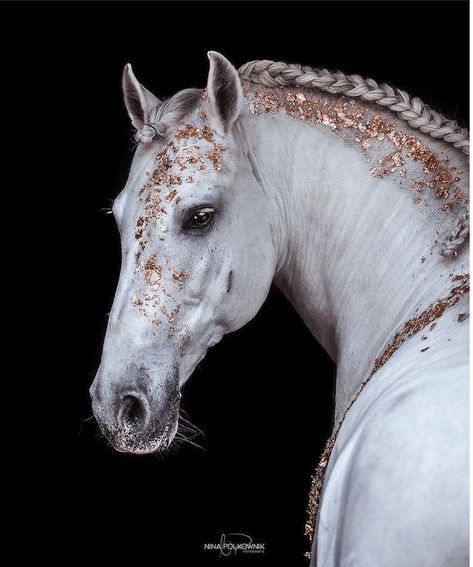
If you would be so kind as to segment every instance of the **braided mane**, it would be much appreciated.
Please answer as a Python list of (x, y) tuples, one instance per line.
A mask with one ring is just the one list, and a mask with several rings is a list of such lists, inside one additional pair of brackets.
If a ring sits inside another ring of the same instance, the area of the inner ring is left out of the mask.
[(378, 84), (374, 79), (365, 79), (358, 75), (347, 75), (341, 72), (331, 72), (326, 69), (314, 69), (310, 67), (266, 60), (248, 62), (239, 68), (240, 79), (268, 87), (274, 87), (295, 86), (315, 89), (332, 94), (342, 94), (348, 97), (357, 98), (370, 102), (374, 102), (394, 112), (402, 120), (407, 122), (411, 128), (416, 129), (437, 139), (441, 139), (459, 149), (469, 156), (469, 133), (467, 129), (459, 127), (455, 120), (450, 120), (439, 113), (432, 110), (417, 97), (412, 98), (404, 91), (385, 84)]
[[(378, 84), (374, 79), (365, 79), (358, 75), (347, 75), (341, 72), (331, 72), (326, 69), (314, 69), (308, 66), (265, 60), (247, 62), (238, 71), (242, 80), (268, 87), (301, 87), (314, 89), (332, 94), (342, 94), (348, 97), (359, 98), (368, 102), (373, 102), (392, 111), (412, 128), (419, 130), (435, 139), (440, 139), (469, 156), (469, 131), (465, 128), (461, 128), (455, 120), (451, 120), (431, 109), (417, 97), (412, 98), (404, 91), (385, 84)], [(439, 253), (446, 257), (456, 257), (461, 246), (469, 239), (469, 209), (465, 207), (460, 210), (452, 231), (440, 245)]]

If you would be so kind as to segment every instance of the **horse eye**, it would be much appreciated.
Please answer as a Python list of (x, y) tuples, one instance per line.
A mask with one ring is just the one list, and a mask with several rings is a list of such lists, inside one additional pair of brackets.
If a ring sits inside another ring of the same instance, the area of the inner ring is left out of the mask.
[(207, 207), (209, 208), (204, 208), (194, 211), (186, 224), (188, 228), (193, 228), (197, 229), (204, 228), (208, 226), (212, 220), (215, 212), (213, 208)]

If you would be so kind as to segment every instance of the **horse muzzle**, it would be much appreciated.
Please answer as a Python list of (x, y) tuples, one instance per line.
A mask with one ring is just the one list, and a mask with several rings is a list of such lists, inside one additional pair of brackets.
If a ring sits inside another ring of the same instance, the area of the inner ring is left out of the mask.
[(151, 389), (138, 384), (127, 387), (119, 384), (104, 386), (103, 382), (105, 377), (99, 373), (90, 391), (92, 399), (92, 406), (94, 415), (103, 434), (117, 451), (138, 454), (144, 454), (158, 452), (166, 449), (172, 441), (177, 430), (179, 414), (180, 394), (177, 379), (167, 378), (164, 384)]

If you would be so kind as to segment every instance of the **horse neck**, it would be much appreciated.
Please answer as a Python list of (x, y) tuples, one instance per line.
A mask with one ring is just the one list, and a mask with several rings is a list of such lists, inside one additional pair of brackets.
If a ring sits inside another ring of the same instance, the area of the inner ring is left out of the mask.
[(312, 333), (337, 364), (336, 419), (340, 417), (362, 382), (372, 372), (373, 364), (400, 326), (414, 314), (448, 292), (452, 286), (448, 275), (461, 269), (466, 251), (453, 261), (440, 256), (434, 242), (454, 223), (455, 215), (440, 212), (440, 203), (415, 204), (414, 195), (394, 180), (374, 178), (370, 171), (370, 166), (358, 148), (353, 148), (324, 127), (312, 127), (285, 116), (259, 117), (259, 125), (253, 125), (252, 159), (254, 168), (273, 207), (275, 243), (279, 262), (274, 281), (292, 303)]

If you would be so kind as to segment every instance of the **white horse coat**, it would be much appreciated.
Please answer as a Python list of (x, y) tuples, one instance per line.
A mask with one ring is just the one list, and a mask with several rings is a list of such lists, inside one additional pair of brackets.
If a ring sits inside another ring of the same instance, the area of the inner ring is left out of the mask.
[[(264, 301), (272, 281), (281, 288), (315, 336), (337, 364), (335, 423), (343, 422), (326, 470), (311, 563), (317, 567), (467, 566), (468, 492), (468, 417), (467, 270), (466, 222), (457, 221), (468, 201), (468, 167), (464, 135), (456, 126), (422, 114), (416, 123), (448, 140), (441, 142), (417, 131), (393, 113), (354, 98), (331, 95), (303, 87), (265, 88), (272, 81), (268, 71), (242, 70), (242, 84), (234, 68), (219, 54), (212, 53), (207, 92), (185, 91), (163, 103), (141, 86), (127, 66), (124, 76), (125, 99), (139, 142), (126, 187), (113, 207), (121, 232), (124, 265), (110, 318), (101, 366), (91, 391), (95, 415), (105, 433), (118, 450), (140, 453), (167, 448), (177, 430), (180, 390), (207, 348), (251, 319)], [(393, 347), (347, 413), (348, 407), (398, 332), (450, 294), (461, 281), (463, 286), (440, 315)], [(305, 80), (302, 70), (282, 68), (278, 80)], [(449, 257), (439, 254), (448, 243), (452, 250)], [(396, 93), (392, 90), (390, 104), (395, 107)]]

